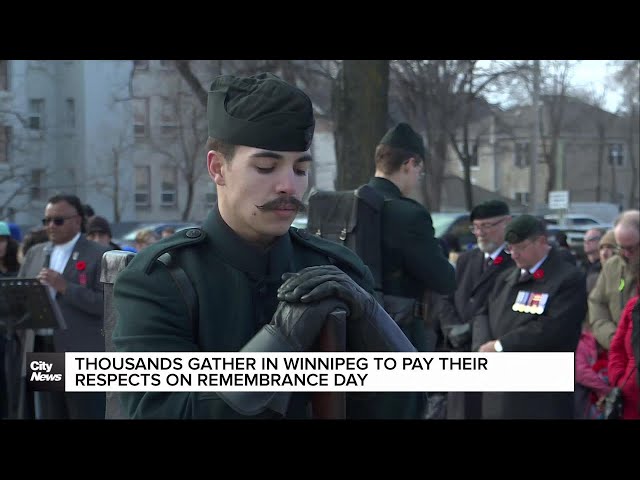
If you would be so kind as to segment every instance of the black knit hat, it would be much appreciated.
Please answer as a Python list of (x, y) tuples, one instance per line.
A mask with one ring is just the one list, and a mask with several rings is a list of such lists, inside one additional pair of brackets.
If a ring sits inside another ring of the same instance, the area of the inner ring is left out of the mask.
[(233, 145), (242, 145), (276, 151), (305, 151), (310, 148), (315, 126), (315, 120), (311, 100), (303, 91), (270, 73), (261, 73), (250, 77), (238, 77), (231, 75), (218, 76), (212, 83), (208, 95), (208, 104), (207, 108), (209, 136)]
[(470, 213), (470, 220), (473, 221), (477, 219), (483, 219), (506, 215), (510, 215), (509, 207), (505, 202), (498, 200), (489, 200), (475, 206)]
[(385, 134), (380, 141), (381, 144), (403, 149), (418, 155), (423, 159), (425, 159), (425, 149), (422, 137), (415, 132), (409, 124), (405, 123), (399, 123)]

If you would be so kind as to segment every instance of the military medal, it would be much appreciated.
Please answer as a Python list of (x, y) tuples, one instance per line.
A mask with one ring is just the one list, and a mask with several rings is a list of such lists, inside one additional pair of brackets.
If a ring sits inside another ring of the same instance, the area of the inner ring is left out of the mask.
[(80, 253), (76, 251), (74, 252), (73, 252), (72, 256), (72, 260), (76, 261), (78, 258), (79, 254)]
[(523, 312), (522, 308), (524, 308), (524, 304), (527, 293), (526, 291), (519, 291), (515, 301), (513, 305), (512, 306), (512, 310), (518, 312)]

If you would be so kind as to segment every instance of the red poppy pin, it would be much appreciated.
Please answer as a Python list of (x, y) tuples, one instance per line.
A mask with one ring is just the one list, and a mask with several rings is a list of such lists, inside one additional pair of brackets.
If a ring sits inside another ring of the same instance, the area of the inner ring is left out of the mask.
[(544, 276), (544, 272), (542, 269), (538, 269), (534, 272), (533, 277), (533, 278), (538, 280), (543, 278)]
[(86, 268), (86, 262), (84, 261), (78, 261), (76, 264), (76, 270), (80, 271), (84, 271)]
[(496, 265), (500, 265), (503, 261), (504, 260), (502, 256), (498, 256), (493, 260), (493, 264)]

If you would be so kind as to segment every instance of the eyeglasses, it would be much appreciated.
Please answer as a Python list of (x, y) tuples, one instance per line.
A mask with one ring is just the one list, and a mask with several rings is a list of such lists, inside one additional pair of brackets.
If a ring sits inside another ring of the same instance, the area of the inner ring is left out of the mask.
[(617, 248), (619, 252), (625, 252), (632, 255), (636, 253), (640, 248), (640, 243), (634, 245), (628, 246), (617, 245)]
[(65, 221), (72, 218), (78, 216), (76, 215), (78, 214), (64, 217), (61, 216), (59, 217), (46, 217), (42, 219), (42, 222), (43, 226), (47, 226), (52, 220), (56, 226), (60, 226), (63, 225)]
[(525, 244), (523, 242), (517, 246), (509, 245), (506, 246), (504, 250), (507, 254), (511, 255), (515, 253), (519, 254), (520, 253), (521, 253), (532, 244), (535, 242), (531, 241), (530, 241)]
[(485, 231), (489, 230), (493, 228), (502, 222), (506, 219), (506, 217), (491, 223), (486, 223), (479, 225), (475, 225), (473, 224), (469, 226), (469, 230), (473, 233), (477, 231)]
[(586, 238), (585, 237), (584, 242), (591, 242), (598, 241), (602, 238), (600, 237), (594, 237), (590, 238)]

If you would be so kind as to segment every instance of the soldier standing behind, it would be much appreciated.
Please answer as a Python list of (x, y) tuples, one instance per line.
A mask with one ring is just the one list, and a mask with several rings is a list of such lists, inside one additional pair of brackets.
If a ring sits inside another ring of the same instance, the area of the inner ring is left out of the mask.
[[(451, 293), (455, 287), (455, 273), (435, 236), (430, 214), (422, 205), (408, 197), (416, 188), (424, 166), (425, 150), (422, 138), (406, 123), (400, 123), (388, 131), (380, 141), (375, 153), (376, 174), (367, 184), (382, 195), (385, 201), (382, 213), (382, 287), (385, 299), (385, 309), (397, 322), (418, 351), (433, 351), (435, 346), (428, 336), (436, 337), (426, 326), (423, 299), (426, 290), (442, 294)], [(380, 394), (384, 401), (377, 415), (381, 418), (422, 418), (425, 405), (424, 394), (407, 393), (395, 394)], [(408, 398), (414, 399), (407, 403)]]
[[(584, 275), (575, 265), (571, 265), (562, 258), (556, 249), (548, 245), (544, 224), (534, 216), (522, 215), (515, 219), (506, 227), (505, 236), (507, 247), (517, 267), (505, 270), (496, 280), (485, 306), (473, 320), (472, 350), (482, 352), (575, 352), (586, 312), (586, 288)], [(573, 392), (483, 392), (482, 405), (482, 419), (516, 419), (573, 418), (574, 405)]]
[[(506, 226), (511, 220), (509, 208), (507, 204), (499, 200), (491, 200), (475, 206), (470, 213), (471, 229), (477, 238), (477, 248), (463, 253), (459, 256), (456, 268), (456, 279), (457, 287), (455, 293), (441, 298), (439, 317), (447, 348), (456, 351), (471, 351), (472, 318), (486, 302), (496, 279), (500, 273), (514, 266), (513, 260), (505, 251), (506, 244), (504, 240)], [(450, 392), (447, 397), (447, 419), (477, 419), (481, 417), (481, 392)]]

